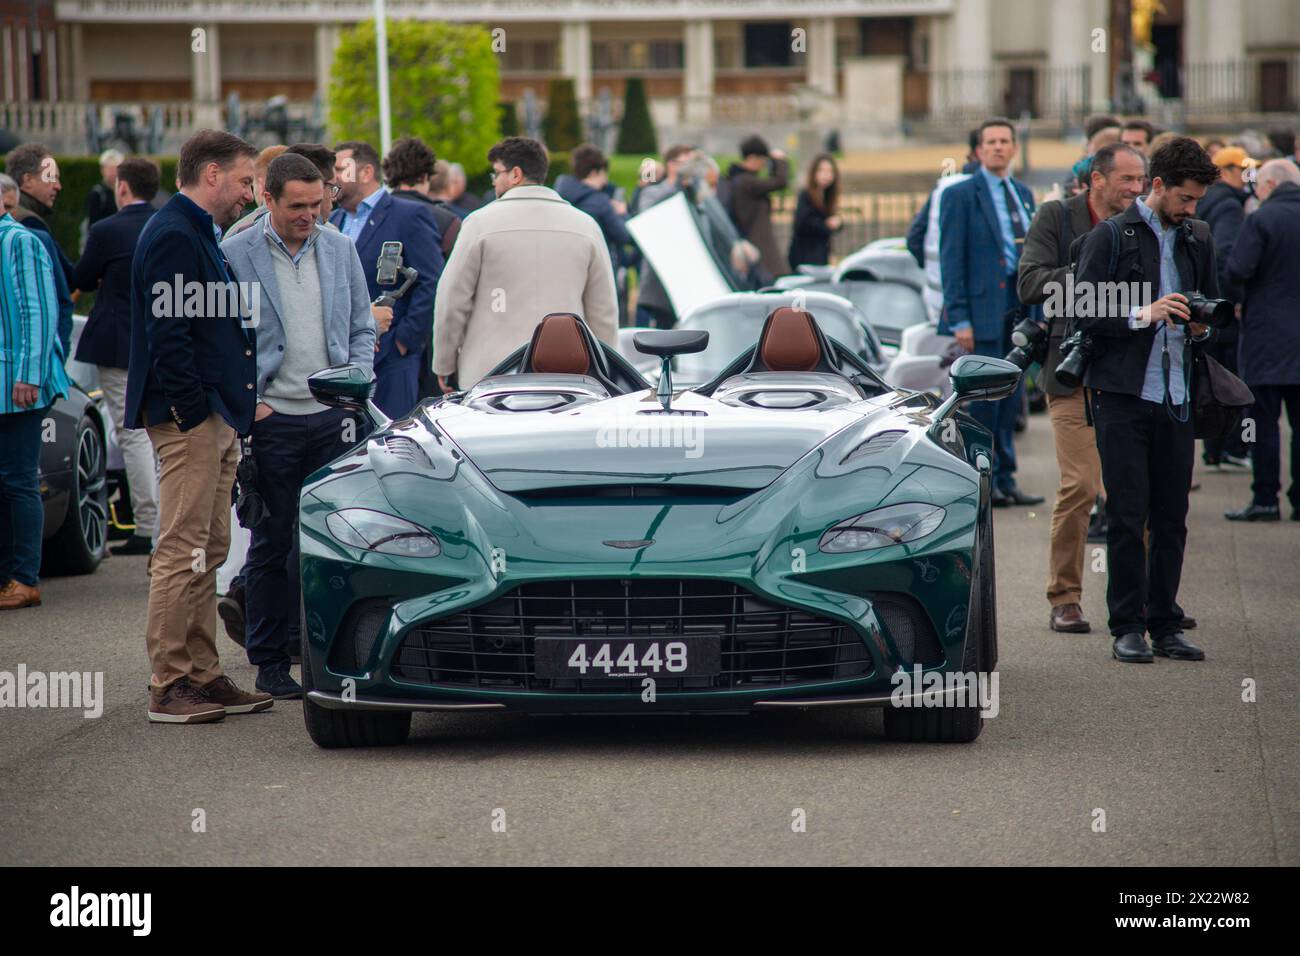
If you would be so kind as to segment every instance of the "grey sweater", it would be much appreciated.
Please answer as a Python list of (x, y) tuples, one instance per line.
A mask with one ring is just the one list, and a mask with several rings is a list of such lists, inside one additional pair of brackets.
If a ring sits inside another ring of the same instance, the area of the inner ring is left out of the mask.
[(281, 317), (285, 335), (285, 352), (279, 372), (267, 381), (261, 400), (278, 413), (296, 415), (315, 413), (327, 409), (312, 398), (307, 385), (308, 376), (330, 365), (324, 329), (322, 296), (314, 249), (308, 248), (295, 265), (285, 251), (268, 235), (274, 265), (277, 290), (285, 312)]

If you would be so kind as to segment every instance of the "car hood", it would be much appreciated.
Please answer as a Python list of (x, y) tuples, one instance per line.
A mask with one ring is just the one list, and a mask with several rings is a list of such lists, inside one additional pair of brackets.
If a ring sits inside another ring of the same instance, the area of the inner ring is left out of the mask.
[(637, 485), (709, 488), (711, 493), (746, 492), (765, 487), (802, 457), (836, 433), (885, 410), (888, 400), (874, 399), (825, 410), (789, 411), (733, 407), (687, 390), (674, 397), (671, 413), (663, 413), (653, 393), (646, 391), (559, 412), (491, 413), (454, 405), (436, 406), (427, 410), (430, 425), (443, 432), (497, 490), (510, 493), (555, 489)]

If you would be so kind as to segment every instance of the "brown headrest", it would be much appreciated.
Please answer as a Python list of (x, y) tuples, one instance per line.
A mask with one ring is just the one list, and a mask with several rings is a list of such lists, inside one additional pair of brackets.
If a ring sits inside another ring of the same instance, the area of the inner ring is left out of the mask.
[(816, 369), (822, 356), (822, 351), (811, 314), (787, 306), (774, 311), (767, 324), (762, 339), (759, 344), (759, 354), (764, 365), (771, 371), (808, 372)]
[(544, 317), (535, 332), (531, 350), (530, 371), (555, 374), (588, 374), (592, 363), (590, 352), (575, 315), (563, 313), (553, 313)]

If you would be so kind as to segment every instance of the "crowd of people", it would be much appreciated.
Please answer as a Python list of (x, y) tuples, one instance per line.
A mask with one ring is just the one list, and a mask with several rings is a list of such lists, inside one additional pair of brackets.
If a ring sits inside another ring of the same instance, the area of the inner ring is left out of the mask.
[[(1017, 149), (1015, 128), (1009, 120), (993, 117), (971, 132), (966, 166), (941, 179), (908, 231), (908, 247), (927, 274), (926, 302), (939, 329), (953, 334), (964, 350), (991, 356), (1009, 355), (1013, 328), (1026, 319), (1041, 325), (1044, 342), (1038, 386), (1045, 392), (1061, 477), (1053, 509), (1047, 591), (1050, 629), (1075, 634), (1092, 630), (1081, 606), (1086, 545), (1090, 539), (1107, 543), (1109, 627), (1117, 660), (1150, 661), (1154, 655), (1198, 661), (1205, 653), (1184, 636), (1197, 623), (1176, 602), (1184, 552), (1197, 423), (1192, 408), (1196, 386), (1221, 370), (1248, 387), (1253, 403), (1233, 426), (1203, 435), (1203, 462), (1210, 468), (1253, 471), (1252, 501), (1224, 516), (1231, 521), (1280, 520), (1280, 416), (1284, 408), (1292, 425), (1290, 518), (1300, 518), (1300, 343), (1293, 310), (1300, 284), (1295, 265), (1300, 236), (1300, 160), (1292, 131), (1278, 130), (1257, 142), (1199, 141), (1156, 128), (1146, 120), (1099, 115), (1085, 123), (1086, 153), (1037, 210), (1030, 190), (1009, 175)], [(993, 433), (993, 505), (1038, 505), (1044, 498), (1021, 491), (1015, 483), (1014, 421), (1023, 398), (1019, 394), (994, 403), (975, 403), (973, 412)], [(1197, 321), (1190, 302), (1194, 295), (1229, 300), (1236, 315), (1219, 328)], [(1115, 315), (1101, 289), (1116, 284), (1142, 289), (1128, 313)], [(1062, 381), (1063, 345), (1088, 359), (1082, 381)]]
[[(136, 531), (117, 551), (149, 555), (148, 650), (151, 662), (150, 720), (190, 724), (258, 710), (303, 693), (289, 668), (297, 646), (296, 501), (305, 477), (364, 438), (365, 421), (314, 400), (306, 380), (316, 370), (348, 362), (374, 371), (378, 409), (396, 419), (426, 397), (469, 388), (529, 338), (548, 312), (576, 313), (610, 345), (621, 324), (668, 328), (678, 320), (663, 284), (637, 250), (626, 220), (681, 193), (720, 269), (735, 288), (760, 288), (801, 265), (828, 263), (831, 237), (842, 228), (840, 171), (830, 153), (813, 156), (798, 195), (789, 246), (781, 249), (772, 224), (772, 196), (790, 185), (789, 159), (756, 135), (746, 138), (725, 176), (714, 159), (690, 144), (672, 145), (627, 198), (609, 179), (609, 158), (591, 144), (573, 150), (570, 169), (548, 188), (550, 157), (541, 142), (509, 136), (487, 152), (493, 186), (482, 199), (467, 191), (464, 171), (415, 137), (399, 139), (384, 157), (364, 140), (255, 147), (230, 133), (205, 129), (184, 143), (169, 199), (154, 161), (105, 153), (102, 184), (88, 198), (84, 251), (74, 264), (53, 239), (46, 221), (60, 192), (57, 162), (41, 144), (25, 144), (8, 154), (0, 222), (0, 347), (0, 611), (38, 605), (42, 526), (38, 463), (45, 411), (67, 391), (74, 294), (97, 293), (74, 357), (95, 367), (126, 470)], [(1037, 317), (1049, 337), (1042, 378), (1062, 473), (1053, 515), (1048, 597), (1054, 631), (1088, 631), (1081, 609), (1084, 550), (1095, 500), (1102, 497), (1111, 565), (1108, 598), (1116, 658), (1147, 661), (1153, 652), (1184, 660), (1204, 656), (1182, 633), (1195, 624), (1176, 603), (1192, 469), (1191, 369), (1203, 354), (1240, 373), (1254, 393), (1253, 432), (1216, 436), (1204, 446), (1207, 464), (1254, 468), (1254, 499), (1230, 520), (1277, 520), (1280, 486), (1279, 415), (1285, 407), (1293, 425), (1292, 469), (1300, 468), (1295, 427), (1300, 416), (1300, 339), (1293, 331), (1300, 247), (1300, 171), (1293, 151), (1260, 164), (1239, 144), (1200, 142), (1102, 116), (1088, 123), (1087, 153), (1056, 197), (1037, 207), (1031, 190), (1013, 177), (1017, 131), (1006, 119), (992, 118), (972, 132), (966, 168), (942, 179), (910, 229), (907, 244), (927, 273), (926, 299), (936, 325), (968, 352), (1000, 358), (1010, 350), (1013, 321)], [(1051, 305), (1050, 288), (1072, 273), (1081, 283), (1142, 278), (1159, 292), (1129, 315), (1078, 318)], [(1016, 396), (971, 407), (992, 435), (993, 506), (1031, 506), (1045, 500), (1016, 482)], [(216, 643), (217, 569), (227, 560), (237, 471), (239, 522), (252, 532), (241, 573), (223, 589), (219, 615), (257, 668), (255, 691), (239, 689), (223, 672)], [(1239, 302), (1239, 320), (1223, 331), (1194, 322), (1187, 299), (1194, 292)], [(1082, 389), (1056, 379), (1064, 341), (1085, 333), (1092, 357)], [(411, 277), (398, 296), (376, 267), (395, 247)], [(191, 298), (193, 286), (241, 293)], [(1300, 519), (1300, 482), (1292, 482), (1292, 518)], [(636, 303), (629, 304), (629, 269), (638, 273)]]

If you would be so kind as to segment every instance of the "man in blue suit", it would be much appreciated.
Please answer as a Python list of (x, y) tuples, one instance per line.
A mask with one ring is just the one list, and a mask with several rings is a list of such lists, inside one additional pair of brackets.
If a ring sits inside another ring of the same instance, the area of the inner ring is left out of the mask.
[(336, 145), (336, 179), (341, 188), (330, 222), (354, 242), (367, 278), (369, 294), (372, 300), (392, 288), (378, 285), (376, 267), (384, 241), (401, 241), (404, 264), (419, 271), (418, 279), (393, 308), (392, 324), (381, 328), (374, 363), (377, 384), (374, 402), (390, 418), (404, 417), (419, 401), (419, 361), (431, 341), (435, 288), (444, 266), (440, 233), (430, 209), (423, 204), (397, 201), (382, 187), (380, 158), (370, 143), (351, 141)]
[(156, 459), (146, 432), (125, 426), (125, 401), (131, 345), (131, 276), (134, 254), (140, 234), (156, 210), (151, 205), (160, 184), (160, 169), (146, 157), (130, 157), (117, 164), (113, 199), (121, 210), (90, 225), (83, 255), (76, 266), (75, 286), (83, 292), (98, 292), (79, 341), (75, 357), (79, 361), (96, 366), (105, 403), (111, 417), (114, 437), (122, 453), (128, 476), (134, 531), (128, 543), (114, 549), (115, 554), (151, 554), (157, 531), (157, 494)]
[[(946, 190), (940, 212), (940, 253), (944, 306), (938, 331), (952, 335), (968, 351), (987, 356), (1004, 357), (1010, 348), (1008, 311), (1019, 308), (1016, 277), (1021, 250), (1035, 208), (1031, 190), (1010, 177), (1010, 168), (1017, 151), (1014, 129), (1008, 119), (992, 118), (980, 125), (977, 152), (981, 167), (969, 179)], [(1041, 504), (1044, 498), (1022, 492), (1015, 483), (1014, 421), (1022, 400), (1022, 384), (1013, 395), (996, 402), (974, 402), (970, 412), (992, 433), (994, 441), (992, 504), (999, 507)]]
[(215, 641), (216, 570), (225, 559), (230, 537), (231, 490), (240, 453), (239, 435), (250, 432), (256, 401), (256, 337), (218, 243), (221, 231), (234, 223), (252, 198), (255, 147), (230, 133), (202, 129), (183, 144), (176, 171), (180, 189), (142, 229), (131, 266), (131, 337), (125, 415), (126, 427), (145, 428), (160, 460), (158, 541), (150, 563), (147, 645), (152, 665), (150, 721), (181, 724), (217, 721), (232, 713), (248, 713), (272, 706), (271, 694), (244, 693), (222, 672)]

